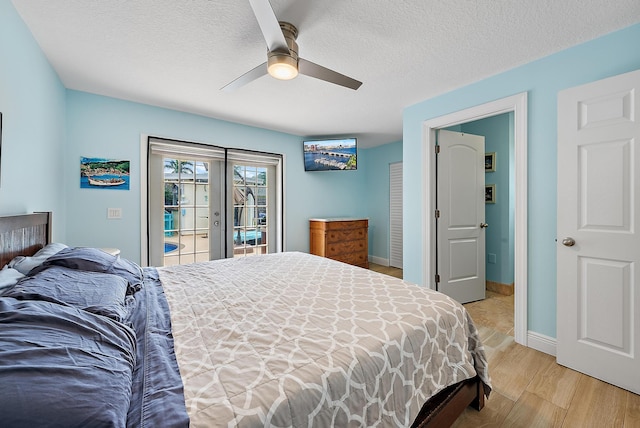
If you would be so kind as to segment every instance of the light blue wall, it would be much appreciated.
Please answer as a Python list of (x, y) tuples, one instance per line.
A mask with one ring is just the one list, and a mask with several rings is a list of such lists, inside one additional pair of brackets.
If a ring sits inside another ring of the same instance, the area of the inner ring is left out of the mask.
[[(514, 231), (511, 219), (515, 205), (513, 199), (510, 199), (511, 190), (514, 185), (513, 166), (510, 161), (513, 150), (513, 113), (505, 113), (500, 115), (462, 124), (460, 128), (460, 132), (485, 136), (485, 152), (496, 152), (496, 171), (485, 173), (485, 184), (495, 184), (496, 204), (485, 204), (485, 222), (490, 225), (486, 231), (486, 280), (506, 284), (512, 284), (514, 280), (514, 258), (513, 253)], [(496, 262), (490, 261), (492, 254)]]
[[(285, 249), (308, 251), (308, 219), (312, 217), (351, 216), (376, 218), (368, 213), (365, 172), (367, 162), (360, 160), (357, 171), (304, 173), (301, 137), (241, 125), (204, 117), (65, 89), (9, 0), (0, 0), (0, 53), (3, 59), (0, 69), (0, 110), (4, 115), (0, 196), (0, 215), (51, 209), (54, 213), (54, 239), (72, 245), (85, 245), (120, 248), (124, 257), (139, 261), (141, 201), (140, 176), (140, 137), (144, 134), (219, 145), (227, 147), (238, 147), (283, 154), (285, 159)], [(79, 162), (82, 155), (131, 159), (131, 191), (79, 189)], [(106, 220), (107, 208), (123, 208), (123, 218), (119, 220)]]
[(53, 211), (54, 228), (53, 240), (65, 240), (65, 189), (63, 183), (63, 151), (65, 136), (65, 89), (37, 44), (9, 0), (0, 0), (0, 111), (2, 115), (2, 135), (0, 161), (0, 215), (15, 214), (36, 211)]
[[(120, 248), (123, 257), (140, 262), (141, 199), (140, 176), (142, 134), (229, 147), (259, 150), (285, 155), (285, 244), (288, 251), (309, 251), (308, 219), (312, 217), (343, 216), (367, 216), (362, 190), (365, 180), (364, 168), (361, 161), (357, 171), (304, 172), (303, 163), (302, 138), (295, 136), (121, 100), (75, 91), (67, 91), (67, 142), (64, 154), (65, 174), (64, 184), (67, 189), (67, 231), (66, 242), (70, 245), (80, 245)], [(79, 162), (81, 156), (126, 159), (131, 161), (131, 191), (81, 189), (79, 183)], [(118, 220), (107, 220), (107, 208), (122, 208), (123, 218)]]
[(427, 192), (423, 187), (422, 176), (424, 164), (422, 125), (424, 121), (522, 92), (528, 92), (528, 324), (529, 330), (552, 337), (556, 336), (556, 183), (557, 95), (560, 90), (640, 68), (640, 23), (627, 28), (431, 99), (406, 108), (403, 115), (404, 209), (403, 223), (416, 226), (412, 228), (404, 227), (404, 278), (422, 284), (423, 264), (427, 262), (421, 241), (424, 234), (423, 209)]
[(389, 204), (390, 200), (389, 187), (389, 164), (402, 161), (402, 142), (396, 142), (360, 151), (361, 157), (360, 164), (365, 172), (365, 183), (363, 183), (363, 196), (365, 200), (366, 213), (369, 218), (369, 254), (377, 258), (389, 260)]

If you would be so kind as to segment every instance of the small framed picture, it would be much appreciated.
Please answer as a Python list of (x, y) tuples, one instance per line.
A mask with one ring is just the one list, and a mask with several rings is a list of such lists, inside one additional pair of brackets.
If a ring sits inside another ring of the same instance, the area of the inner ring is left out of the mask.
[(130, 160), (99, 158), (80, 157), (80, 188), (87, 189), (92, 189), (129, 190), (130, 186)]
[(485, 172), (492, 172), (496, 170), (496, 153), (494, 152), (488, 152), (490, 153), (485, 153)]
[(495, 184), (488, 184), (486, 185), (485, 186), (485, 203), (495, 203), (496, 201), (495, 188)]

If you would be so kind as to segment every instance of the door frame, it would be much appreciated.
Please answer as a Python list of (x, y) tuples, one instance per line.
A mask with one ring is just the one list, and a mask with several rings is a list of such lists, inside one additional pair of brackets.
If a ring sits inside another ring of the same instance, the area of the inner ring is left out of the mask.
[(147, 143), (150, 136), (149, 134), (140, 134), (140, 160), (139, 164), (140, 176), (139, 178), (140, 182), (140, 212), (139, 214), (141, 223), (140, 226), (140, 266), (148, 266), (149, 262), (148, 241), (148, 219), (146, 214), (141, 214), (147, 209), (148, 203), (148, 193), (147, 189), (148, 185), (148, 171), (147, 162), (148, 150)]
[(514, 339), (518, 343), (528, 347), (527, 302), (527, 207), (528, 203), (527, 188), (527, 91), (518, 94), (437, 117), (423, 122), (423, 154), (422, 183), (427, 195), (424, 199), (422, 224), (424, 225), (425, 234), (422, 241), (423, 253), (427, 262), (423, 264), (423, 284), (435, 290), (434, 280), (436, 271), (436, 222), (435, 218), (436, 196), (436, 182), (434, 174), (436, 162), (436, 130), (510, 112), (514, 112), (515, 189), (515, 207), (514, 308)]

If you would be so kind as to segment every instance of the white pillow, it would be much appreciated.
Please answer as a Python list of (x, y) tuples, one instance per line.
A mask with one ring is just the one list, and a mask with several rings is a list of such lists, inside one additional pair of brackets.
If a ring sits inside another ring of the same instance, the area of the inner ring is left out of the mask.
[(24, 277), (25, 275), (15, 269), (12, 268), (7, 265), (0, 271), (0, 293), (6, 288), (12, 286), (17, 283), (20, 279)]
[(7, 265), (25, 275), (26, 275), (33, 269), (41, 265), (46, 259), (67, 247), (66, 245), (59, 243), (50, 243), (41, 249), (33, 256), (18, 256), (11, 260)]

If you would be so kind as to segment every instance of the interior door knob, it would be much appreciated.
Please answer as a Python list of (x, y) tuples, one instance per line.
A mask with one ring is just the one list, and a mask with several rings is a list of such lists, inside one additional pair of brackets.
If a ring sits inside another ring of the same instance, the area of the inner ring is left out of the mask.
[(487, 228), (490, 226), (486, 223), (482, 222), (481, 224), (480, 222), (480, 228)]
[(569, 247), (574, 246), (576, 242), (575, 241), (574, 239), (570, 237), (567, 237), (562, 240), (562, 244)]

